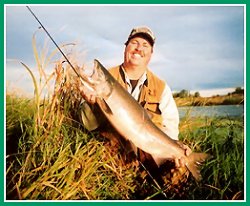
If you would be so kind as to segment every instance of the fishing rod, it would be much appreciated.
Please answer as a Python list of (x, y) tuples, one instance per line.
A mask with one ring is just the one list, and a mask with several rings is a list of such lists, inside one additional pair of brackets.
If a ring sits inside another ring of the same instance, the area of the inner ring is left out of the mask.
[[(43, 29), (55, 45), (61, 54), (62, 54), (66, 61), (70, 66), (76, 74), (81, 80), (85, 85), (87, 81), (87, 85), (92, 85), (92, 83), (85, 77), (79, 74), (75, 68), (64, 53), (60, 48), (58, 45), (47, 30), (38, 18), (34, 13), (29, 6), (26, 6), (27, 8), (33, 16)], [(148, 174), (149, 176), (153, 181), (156, 185), (157, 187), (164, 196), (166, 199), (167, 197), (167, 196), (163, 190), (155, 179), (150, 173), (142, 162), (137, 158), (140, 164)], [(90, 86), (89, 88), (91, 88)]]
[(78, 77), (79, 77), (81, 81), (83, 81), (84, 84), (87, 84), (85, 83), (92, 85), (92, 83), (85, 77), (79, 74), (79, 73), (75, 68), (72, 63), (71, 63), (67, 57), (55, 41), (47, 30), (38, 18), (34, 13), (29, 6), (26, 6), (27, 8), (33, 16), (43, 29), (55, 45), (61, 54), (62, 54), (66, 61), (70, 66)]

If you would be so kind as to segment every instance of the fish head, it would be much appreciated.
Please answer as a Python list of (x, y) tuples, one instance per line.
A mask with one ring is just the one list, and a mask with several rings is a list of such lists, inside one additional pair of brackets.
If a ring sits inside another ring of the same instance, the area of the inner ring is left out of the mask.
[(83, 84), (90, 90), (91, 90), (96, 97), (103, 99), (107, 99), (110, 95), (112, 93), (113, 85), (114, 81), (115, 81), (108, 71), (106, 69), (98, 60), (94, 60), (94, 64), (88, 71), (88, 73), (91, 69), (91, 74), (86, 75), (86, 74), (81, 75), (81, 79)]

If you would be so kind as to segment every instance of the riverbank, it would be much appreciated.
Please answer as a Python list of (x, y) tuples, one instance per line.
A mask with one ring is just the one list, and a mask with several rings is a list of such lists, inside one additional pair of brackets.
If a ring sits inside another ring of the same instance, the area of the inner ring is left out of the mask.
[(183, 98), (179, 97), (174, 98), (176, 103), (178, 107), (189, 106), (203, 106), (222, 105), (235, 105), (244, 104), (244, 95), (242, 94), (231, 94), (229, 95), (218, 95), (210, 97), (196, 97), (192, 96)]

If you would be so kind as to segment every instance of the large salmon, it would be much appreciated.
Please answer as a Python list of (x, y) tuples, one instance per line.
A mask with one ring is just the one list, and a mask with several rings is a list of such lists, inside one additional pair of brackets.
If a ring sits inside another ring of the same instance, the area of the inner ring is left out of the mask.
[(135, 146), (152, 155), (152, 156), (158, 163), (160, 159), (162, 160), (179, 158), (183, 157), (186, 163), (186, 166), (197, 181), (201, 179), (200, 171), (198, 165), (207, 158), (209, 155), (205, 153), (192, 153), (188, 156), (185, 155), (185, 150), (181, 147), (179, 142), (170, 138), (170, 137), (161, 130), (152, 122), (145, 109), (128, 93), (112, 76), (101, 64), (98, 60), (94, 60), (93, 74), (87, 78), (85, 76), (83, 83), (97, 95), (97, 103), (104, 114), (113, 126), (123, 137), (132, 142)]

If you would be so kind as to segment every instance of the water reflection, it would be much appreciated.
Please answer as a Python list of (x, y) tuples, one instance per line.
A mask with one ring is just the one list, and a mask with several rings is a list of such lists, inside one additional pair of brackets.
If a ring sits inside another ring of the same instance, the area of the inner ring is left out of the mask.
[(185, 107), (178, 107), (180, 118), (184, 117), (184, 116), (188, 115), (191, 117), (243, 117), (244, 115), (244, 106), (242, 105), (219, 105), (217, 106), (197, 106), (193, 107), (189, 106)]

